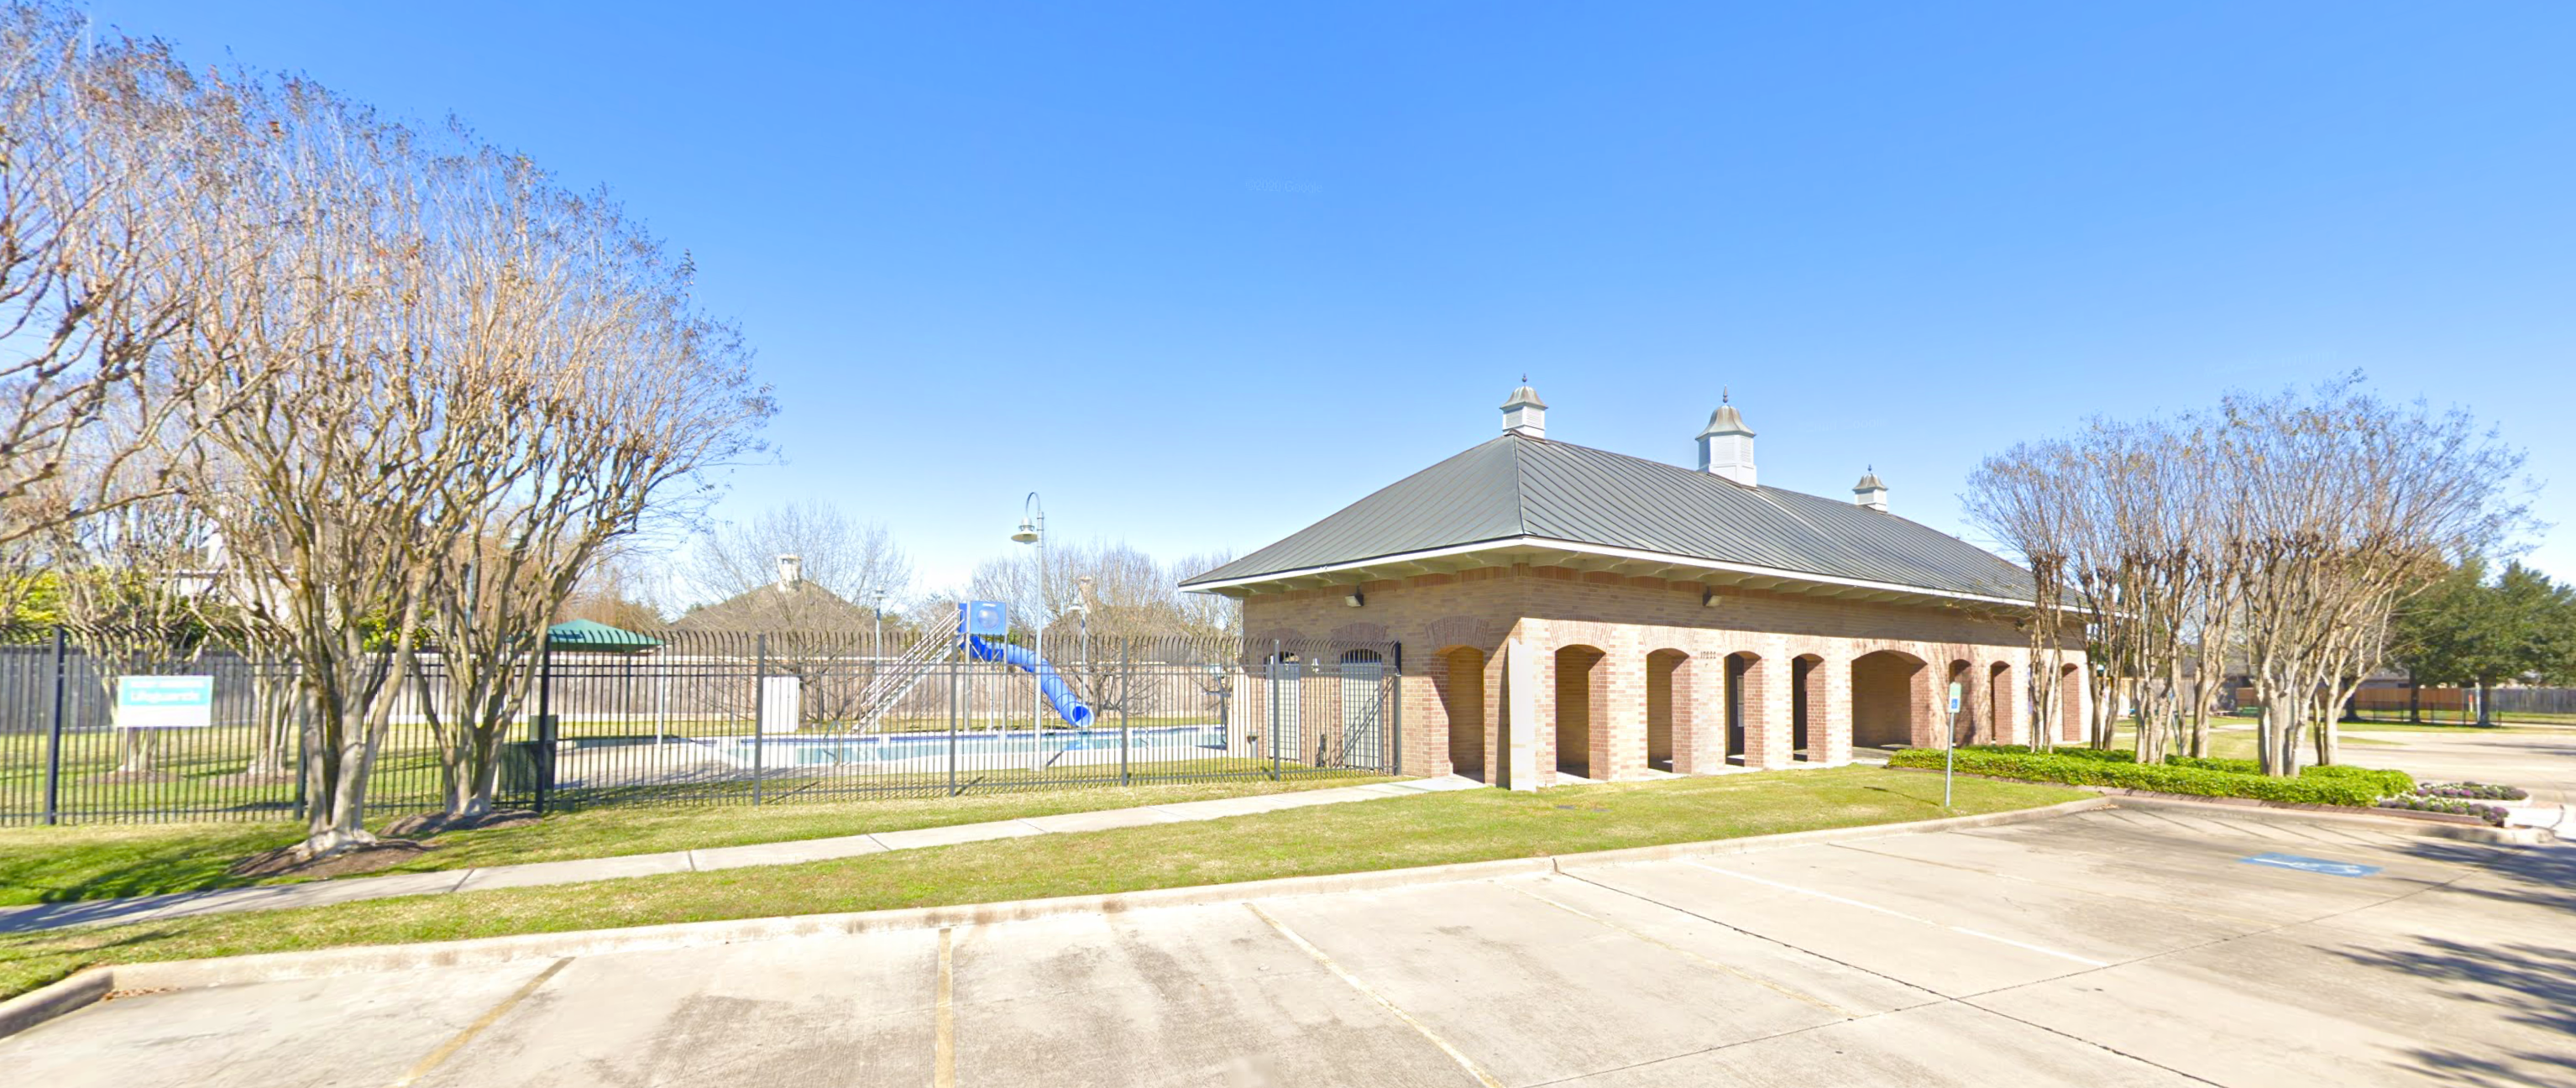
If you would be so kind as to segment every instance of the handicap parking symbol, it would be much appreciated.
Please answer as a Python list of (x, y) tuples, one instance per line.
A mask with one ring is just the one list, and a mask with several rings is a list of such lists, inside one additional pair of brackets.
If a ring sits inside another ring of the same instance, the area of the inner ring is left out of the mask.
[(2340, 862), (2297, 855), (2268, 852), (2242, 858), (2242, 862), (2345, 877), (2364, 877), (2381, 872), (2381, 867), (2345, 862)]

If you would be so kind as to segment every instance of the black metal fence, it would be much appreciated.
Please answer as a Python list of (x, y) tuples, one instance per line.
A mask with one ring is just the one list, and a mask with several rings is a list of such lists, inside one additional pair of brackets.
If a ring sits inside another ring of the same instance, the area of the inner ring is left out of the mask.
[[(1396, 644), (1048, 637), (1041, 643), (936, 638), (909, 653), (856, 636), (773, 633), (677, 633), (640, 654), (557, 651), (527, 663), (527, 696), (501, 750), (498, 802), (538, 810), (629, 804), (747, 804), (1213, 780), (1400, 773)], [(210, 676), (214, 700), (204, 726), (146, 729), (117, 721), (114, 669), (66, 645), (0, 647), (0, 823), (300, 819), (304, 809), (293, 669), (217, 652), (151, 666), (149, 674)], [(437, 724), (455, 725), (455, 698), (444, 663), (433, 653), (389, 690), (393, 713), (378, 747), (368, 793), (370, 813), (389, 815), (441, 808), (448, 783)]]
[[(2375, 687), (2356, 692), (2351, 704), (2352, 716), (2359, 720), (2379, 722), (2421, 722), (2435, 724), (2464, 724), (2479, 721), (2481, 694), (2477, 690), (2448, 687)], [(2488, 720), (2503, 722), (2576, 723), (2576, 688), (2518, 687), (2489, 688), (2483, 695)]]

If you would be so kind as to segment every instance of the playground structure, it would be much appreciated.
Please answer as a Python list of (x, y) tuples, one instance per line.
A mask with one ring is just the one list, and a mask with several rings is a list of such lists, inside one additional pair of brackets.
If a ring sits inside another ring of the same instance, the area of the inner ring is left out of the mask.
[(1092, 709), (1078, 700), (1071, 689), (1050, 663), (1031, 649), (1008, 643), (988, 641), (983, 636), (967, 635), (966, 650), (974, 660), (1001, 662), (1036, 676), (1042, 695), (1059, 718), (1073, 729), (1087, 728), (1094, 717)]

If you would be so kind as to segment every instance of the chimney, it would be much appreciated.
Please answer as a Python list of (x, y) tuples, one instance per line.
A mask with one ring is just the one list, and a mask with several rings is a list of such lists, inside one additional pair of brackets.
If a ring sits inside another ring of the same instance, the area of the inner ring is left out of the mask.
[(1502, 407), (1504, 415), (1503, 429), (1505, 433), (1520, 435), (1531, 438), (1545, 438), (1544, 421), (1546, 406), (1528, 383), (1525, 374), (1524, 384), (1518, 387)]
[(777, 555), (777, 589), (783, 593), (792, 592), (801, 580), (801, 560), (799, 556), (790, 554)]
[(1864, 508), (1880, 512), (1887, 512), (1889, 508), (1887, 497), (1888, 489), (1871, 467), (1860, 480), (1854, 489), (1857, 504)]
[(1755, 486), (1754, 433), (1744, 422), (1739, 412), (1731, 406), (1731, 398), (1723, 390), (1721, 407), (1714, 412), (1706, 428), (1698, 437), (1700, 466), (1701, 470), (1747, 486)]

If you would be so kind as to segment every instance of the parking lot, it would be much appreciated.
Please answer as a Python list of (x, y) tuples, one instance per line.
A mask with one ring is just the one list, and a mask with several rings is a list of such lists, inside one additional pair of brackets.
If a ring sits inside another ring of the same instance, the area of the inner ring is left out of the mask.
[(1575, 866), (1547, 875), (971, 926), (244, 985), (119, 998), (0, 1041), (11, 1083), (56, 1087), (161, 1085), (1258, 1084), (2563, 1084), (2576, 1083), (2576, 863), (2568, 847), (2491, 847), (2323, 822), (2130, 807), (2026, 824), (1624, 865)]

